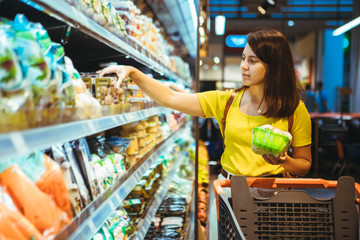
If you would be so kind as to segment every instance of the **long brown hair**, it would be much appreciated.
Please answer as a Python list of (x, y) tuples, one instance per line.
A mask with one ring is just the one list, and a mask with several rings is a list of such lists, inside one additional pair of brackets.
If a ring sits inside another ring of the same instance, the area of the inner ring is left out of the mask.
[(275, 30), (261, 30), (249, 34), (247, 40), (249, 45), (252, 50), (260, 60), (267, 64), (267, 68), (264, 80), (264, 96), (263, 101), (265, 101), (267, 105), (267, 110), (262, 114), (267, 117), (282, 118), (288, 117), (293, 114), (299, 103), (301, 96), (301, 92), (303, 89), (299, 81), (296, 76), (293, 58), (288, 41), (283, 34)]

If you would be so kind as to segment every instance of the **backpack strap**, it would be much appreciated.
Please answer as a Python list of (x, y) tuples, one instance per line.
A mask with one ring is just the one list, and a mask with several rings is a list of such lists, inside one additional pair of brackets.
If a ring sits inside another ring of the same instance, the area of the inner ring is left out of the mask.
[(294, 118), (294, 114), (292, 114), (288, 119), (288, 131), (290, 134), (292, 129)]
[(224, 112), (224, 115), (221, 121), (222, 125), (223, 139), (223, 149), (225, 149), (225, 135), (226, 119), (227, 115), (230, 107), (234, 99), (237, 94), (238, 89), (235, 89), (233, 93), (231, 95), (229, 99), (226, 104)]

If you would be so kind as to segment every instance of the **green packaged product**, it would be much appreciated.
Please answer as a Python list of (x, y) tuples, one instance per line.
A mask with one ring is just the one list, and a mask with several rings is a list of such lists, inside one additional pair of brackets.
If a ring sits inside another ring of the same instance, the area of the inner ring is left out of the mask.
[(274, 127), (270, 125), (265, 125), (260, 127), (254, 127), (252, 133), (252, 146), (251, 144), (252, 149), (256, 154), (265, 155), (272, 155), (277, 158), (287, 152), (290, 146), (292, 141), (292, 137), (290, 133), (286, 131), (283, 131)]

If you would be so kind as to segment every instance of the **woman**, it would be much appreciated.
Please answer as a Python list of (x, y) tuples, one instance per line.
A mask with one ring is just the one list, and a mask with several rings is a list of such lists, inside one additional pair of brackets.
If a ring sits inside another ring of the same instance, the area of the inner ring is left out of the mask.
[[(226, 179), (233, 175), (256, 176), (270, 176), (288, 172), (293, 175), (302, 176), (307, 174), (311, 166), (311, 124), (310, 117), (304, 104), (300, 99), (301, 86), (296, 77), (292, 56), (288, 42), (282, 34), (275, 30), (264, 30), (249, 34), (246, 46), (242, 55), (241, 69), (243, 82), (243, 87), (238, 91), (227, 113), (224, 143), (226, 147), (221, 159), (222, 174)], [(110, 66), (98, 72), (100, 77), (108, 73), (116, 73), (119, 79), (118, 86), (120, 86), (122, 80), (128, 76), (149, 96), (161, 105), (195, 116), (208, 117), (214, 117), (222, 128), (221, 120), (224, 115), (225, 107), (233, 91), (212, 91), (194, 94), (174, 91), (130, 66)], [(253, 127), (269, 124), (282, 130), (288, 131), (288, 120), (291, 115), (294, 120), (290, 131), (293, 136), (292, 149), (292, 157), (287, 154), (278, 158), (271, 156), (261, 156), (254, 153), (251, 149), (251, 136)]]

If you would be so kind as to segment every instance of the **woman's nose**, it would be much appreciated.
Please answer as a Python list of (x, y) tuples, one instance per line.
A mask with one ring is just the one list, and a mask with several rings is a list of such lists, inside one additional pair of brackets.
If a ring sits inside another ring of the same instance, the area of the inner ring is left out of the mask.
[(240, 65), (240, 68), (247, 69), (248, 65), (247, 66), (246, 61), (242, 61)]

